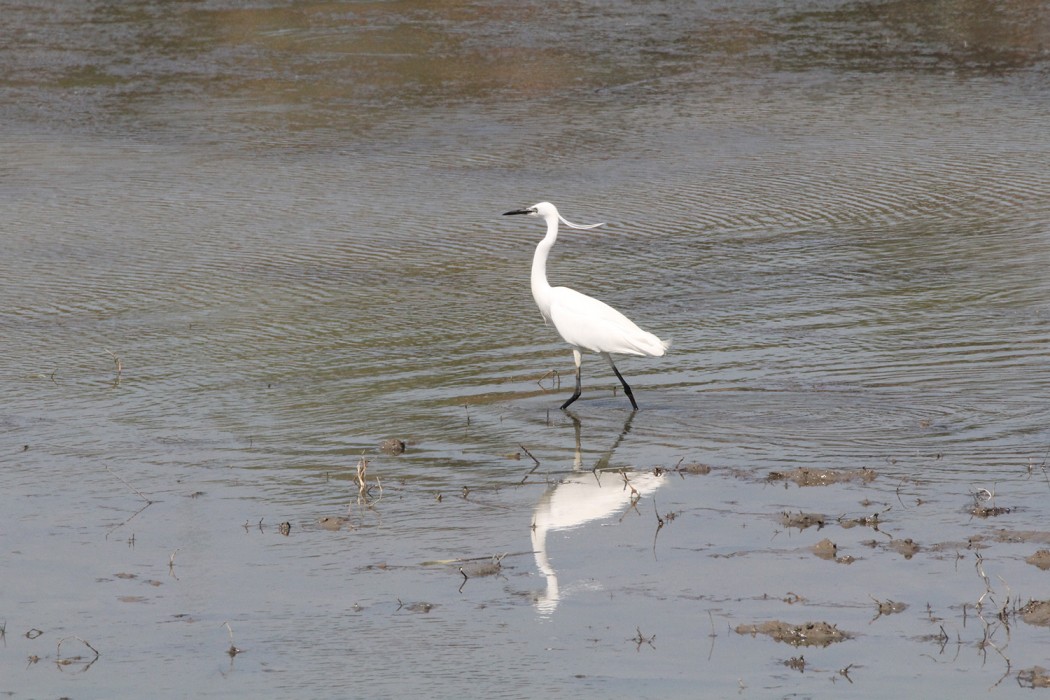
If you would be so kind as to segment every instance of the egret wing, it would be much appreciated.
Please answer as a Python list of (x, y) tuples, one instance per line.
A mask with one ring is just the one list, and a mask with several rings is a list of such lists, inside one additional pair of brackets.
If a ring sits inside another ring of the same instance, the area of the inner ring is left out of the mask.
[(662, 356), (668, 345), (654, 335), (643, 330), (621, 313), (604, 302), (566, 287), (552, 288), (551, 319), (559, 333), (566, 342), (575, 347), (597, 353), (603, 353)]

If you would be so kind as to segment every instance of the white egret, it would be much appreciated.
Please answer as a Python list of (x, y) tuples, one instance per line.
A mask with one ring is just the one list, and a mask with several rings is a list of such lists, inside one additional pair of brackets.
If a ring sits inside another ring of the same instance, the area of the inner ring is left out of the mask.
[(547, 282), (546, 265), (548, 255), (557, 238), (560, 222), (573, 229), (591, 229), (605, 224), (581, 225), (574, 224), (561, 217), (555, 206), (548, 202), (541, 202), (530, 207), (508, 211), (503, 215), (529, 215), (543, 218), (548, 226), (546, 236), (537, 246), (534, 256), (531, 275), (531, 288), (534, 299), (545, 320), (553, 325), (563, 339), (572, 347), (576, 368), (574, 393), (560, 408), (565, 409), (581, 396), (581, 374), (582, 350), (597, 353), (604, 357), (623, 386), (625, 393), (636, 411), (638, 407), (631, 389), (613, 362), (611, 354), (624, 354), (644, 356), (663, 356), (670, 344), (643, 330), (622, 314), (603, 302), (567, 287), (553, 287)]

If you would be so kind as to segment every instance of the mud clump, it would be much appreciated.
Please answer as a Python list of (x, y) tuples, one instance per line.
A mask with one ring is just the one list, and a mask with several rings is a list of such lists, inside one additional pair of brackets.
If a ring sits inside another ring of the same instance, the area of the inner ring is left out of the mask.
[(423, 601), (421, 602), (405, 603), (398, 599), (398, 606), (396, 611), (399, 611), (403, 609), (409, 612), (427, 614), (434, 608), (438, 606), (436, 604)]
[(1045, 669), (1039, 666), (1036, 666), (1030, 669), (1025, 669), (1018, 672), (1017, 677), (1018, 684), (1022, 687), (1027, 688), (1050, 688), (1050, 673)]
[(460, 567), (459, 572), (466, 578), (472, 578), (492, 576), (499, 574), (502, 570), (501, 563), (497, 562), (475, 564), (464, 567)]
[(399, 455), (405, 452), (407, 446), (405, 441), (394, 438), (393, 438), (382, 441), (379, 446), (380, 452), (390, 455)]
[(1031, 555), (1025, 559), (1026, 562), (1043, 570), (1050, 569), (1050, 550), (1042, 549)]
[(877, 607), (877, 613), (875, 619), (877, 619), (882, 616), (894, 614), (902, 612), (907, 609), (908, 605), (904, 603), (891, 600), (882, 601), (872, 598), (875, 602)]
[(950, 553), (965, 550), (975, 551), (985, 549), (992, 546), (985, 541), (989, 539), (984, 535), (974, 535), (962, 541), (949, 541), (933, 544), (928, 547), (929, 551), (941, 553)]
[(826, 517), (818, 513), (809, 513), (799, 512), (797, 513), (785, 512), (780, 515), (780, 521), (783, 526), (789, 528), (796, 528), (801, 530), (814, 526), (821, 530), (826, 523)]
[(906, 559), (910, 559), (921, 550), (921, 546), (910, 538), (904, 539), (895, 539), (891, 541), (889, 545), (891, 549), (902, 555)]
[(827, 537), (810, 548), (814, 555), (822, 559), (842, 564), (851, 564), (855, 561), (854, 557), (848, 555), (844, 556), (838, 556), (838, 546)]
[(994, 540), (998, 542), (1009, 543), (1032, 543), (1037, 544), (1050, 545), (1050, 532), (1044, 531), (1022, 531), (1001, 529), (994, 531), (993, 536)]
[(780, 621), (771, 621), (753, 625), (739, 625), (734, 629), (739, 635), (749, 634), (753, 636), (760, 634), (768, 635), (776, 641), (783, 642), (796, 646), (815, 646), (826, 647), (833, 643), (844, 641), (851, 638), (851, 634), (837, 629), (835, 625), (825, 622), (809, 622), (798, 625), (793, 625)]
[(849, 519), (845, 518), (841, 518), (837, 521), (843, 529), (848, 529), (859, 526), (864, 527), (870, 527), (876, 530), (879, 530), (879, 514), (875, 513), (870, 516), (860, 516), (856, 518)]
[(317, 519), (317, 523), (322, 529), (332, 531), (338, 531), (348, 524), (348, 518), (337, 516), (325, 516)]
[(837, 545), (827, 538), (825, 538), (811, 548), (814, 554), (818, 557), (827, 560), (834, 560), (837, 553)]
[(801, 487), (816, 486), (824, 486), (833, 484), (857, 481), (869, 483), (877, 477), (877, 472), (868, 468), (854, 470), (820, 469), (814, 469), (801, 467), (787, 472), (772, 471), (767, 477), (767, 482), (792, 481)]
[(995, 507), (978, 503), (973, 505), (973, 507), (969, 509), (969, 513), (976, 517), (989, 518), (1010, 513), (1011, 509), (1007, 507)]
[(711, 466), (697, 462), (677, 466), (675, 469), (679, 474), (698, 475), (706, 475), (710, 474), (712, 469)]
[(1032, 625), (1043, 626), (1050, 626), (1050, 601), (1031, 601), (1018, 610), (1024, 622)]

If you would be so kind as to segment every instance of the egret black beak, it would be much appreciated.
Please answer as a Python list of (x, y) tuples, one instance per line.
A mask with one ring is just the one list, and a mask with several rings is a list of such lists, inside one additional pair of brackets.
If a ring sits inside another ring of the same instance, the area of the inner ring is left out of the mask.
[(506, 212), (502, 215), (524, 215), (536, 213), (536, 208), (522, 208)]

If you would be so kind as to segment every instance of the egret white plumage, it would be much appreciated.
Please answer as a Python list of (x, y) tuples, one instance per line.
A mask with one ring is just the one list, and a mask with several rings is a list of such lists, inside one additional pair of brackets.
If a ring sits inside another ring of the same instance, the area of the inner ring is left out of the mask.
[(573, 349), (576, 371), (575, 393), (560, 407), (564, 410), (581, 396), (582, 350), (597, 353), (604, 357), (621, 383), (634, 409), (638, 409), (632, 390), (612, 361), (612, 353), (645, 356), (663, 356), (670, 344), (643, 330), (621, 313), (603, 302), (567, 287), (552, 287), (547, 281), (546, 264), (549, 253), (557, 238), (560, 222), (573, 229), (591, 229), (605, 224), (579, 225), (573, 224), (560, 215), (555, 206), (547, 201), (529, 207), (508, 211), (503, 215), (527, 215), (543, 218), (548, 226), (546, 236), (537, 246), (534, 256), (531, 275), (532, 294), (541, 313), (548, 323), (552, 323), (560, 335)]

